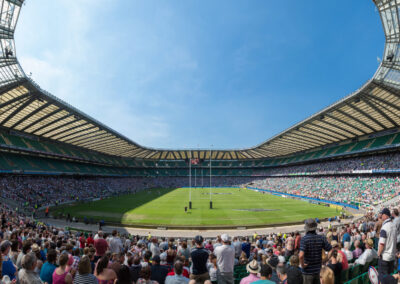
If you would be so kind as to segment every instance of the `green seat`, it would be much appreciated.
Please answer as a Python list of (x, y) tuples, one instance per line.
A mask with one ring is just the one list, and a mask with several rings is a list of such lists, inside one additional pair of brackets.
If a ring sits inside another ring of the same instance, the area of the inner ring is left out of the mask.
[(344, 283), (348, 281), (349, 277), (349, 275), (350, 269), (345, 269), (347, 270), (342, 270), (340, 279), (341, 283)]
[(362, 266), (361, 265), (357, 265), (353, 267), (352, 266), (349, 277), (351, 279), (353, 279), (359, 276), (361, 273)]

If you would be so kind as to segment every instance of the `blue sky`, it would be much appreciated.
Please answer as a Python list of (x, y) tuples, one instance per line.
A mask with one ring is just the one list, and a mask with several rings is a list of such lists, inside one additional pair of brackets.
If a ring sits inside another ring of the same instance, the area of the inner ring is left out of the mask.
[(379, 16), (372, 2), (363, 0), (307, 1), (290, 0), (274, 1), (255, 0), (251, 1), (191, 1), (82, 0), (36, 0), (26, 2), (22, 10), (16, 33), (17, 56), (26, 72), (43, 88), (142, 145), (160, 148), (209, 148), (212, 143), (215, 148), (244, 148), (256, 145), (354, 91), (371, 78), (378, 66), (377, 57), (383, 56), (384, 38)]

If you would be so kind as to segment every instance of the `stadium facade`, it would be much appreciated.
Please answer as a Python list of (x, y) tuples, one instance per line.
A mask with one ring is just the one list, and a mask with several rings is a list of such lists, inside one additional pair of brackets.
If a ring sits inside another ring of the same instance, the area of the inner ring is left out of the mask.
[(373, 77), (356, 91), (308, 118), (260, 144), (249, 149), (215, 150), (188, 150), (158, 149), (142, 146), (110, 128), (44, 90), (25, 74), (17, 59), (14, 38), (14, 32), (24, 0), (1, 0), (0, 29), (1, 48), (0, 53), (0, 170), (5, 173), (48, 174), (70, 174), (128, 176), (188, 176), (188, 159), (198, 159), (205, 162), (193, 166), (204, 169), (204, 176), (208, 175), (208, 161), (212, 160), (214, 170), (213, 175), (235, 175), (250, 176), (265, 168), (359, 155), (393, 151), (397, 151), (400, 146), (400, 22), (399, 14), (400, 0), (373, 0), (380, 14), (386, 39), (382, 62)]

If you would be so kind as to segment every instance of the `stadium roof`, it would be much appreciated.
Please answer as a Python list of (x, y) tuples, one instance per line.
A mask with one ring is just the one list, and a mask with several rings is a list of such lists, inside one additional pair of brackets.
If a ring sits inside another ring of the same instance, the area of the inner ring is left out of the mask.
[[(47, 92), (26, 76), (17, 60), (14, 39), (14, 33), (23, 0), (0, 0), (1, 9), (0, 22), (0, 126), (7, 129), (88, 149), (111, 155), (134, 158), (171, 160), (193, 158), (210, 159), (210, 150), (174, 150), (149, 148), (139, 145)], [(253, 148), (229, 150), (212, 150), (212, 159), (253, 159), (282, 156), (352, 139), (389, 129), (400, 128), (400, 21), (399, 16), (400, 0), (374, 0), (380, 14), (386, 38), (383, 60), (374, 77), (355, 92), (339, 101)]]

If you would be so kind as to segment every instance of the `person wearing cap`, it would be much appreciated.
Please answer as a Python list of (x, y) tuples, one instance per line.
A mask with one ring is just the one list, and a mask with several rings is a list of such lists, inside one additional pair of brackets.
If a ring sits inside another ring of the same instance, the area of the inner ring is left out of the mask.
[(12, 243), (7, 240), (5, 240), (1, 242), (0, 247), (2, 258), (2, 276), (7, 275), (12, 280), (16, 279), (17, 271), (17, 267), (13, 264), (12, 260), (8, 257), (11, 248), (11, 244)]
[(378, 264), (378, 268), (379, 278), (382, 279), (385, 275), (392, 274), (394, 270), (394, 265), (396, 250), (397, 241), (396, 230), (395, 226), (392, 221), (390, 211), (388, 208), (384, 208), (381, 212), (381, 218), (383, 222), (379, 237), (378, 255), (379, 259)]
[(368, 239), (365, 244), (366, 248), (365, 250), (354, 263), (354, 265), (360, 264), (358, 265), (364, 265), (378, 258), (378, 257), (377, 253), (373, 247), (374, 247), (374, 242), (372, 239)]
[(166, 266), (162, 265), (160, 265), (161, 260), (159, 255), (156, 255), (152, 257), (151, 274), (151, 280), (156, 281), (160, 284), (164, 284), (168, 273), (168, 269)]
[(221, 234), (221, 238), (223, 245), (219, 246), (220, 247), (215, 248), (214, 253), (217, 257), (218, 270), (217, 273), (217, 279), (219, 284), (234, 283), (234, 279), (233, 274), (234, 270), (235, 252), (234, 248), (230, 244), (230, 237), (226, 234)]
[(196, 247), (192, 250), (191, 254), (192, 264), (192, 272), (190, 275), (190, 279), (197, 281), (195, 282), (200, 282), (202, 283), (210, 279), (209, 273), (207, 267), (207, 262), (209, 257), (209, 253), (203, 246), (204, 240), (202, 236), (198, 235), (194, 239)]
[(251, 283), (260, 279), (260, 277), (258, 277), (258, 273), (260, 272), (260, 268), (258, 263), (257, 260), (253, 259), (250, 263), (247, 264), (246, 269), (249, 273), (249, 275), (248, 276), (241, 279), (240, 284), (247, 284)]
[(305, 222), (305, 228), (306, 234), (301, 240), (299, 257), (301, 266), (303, 270), (303, 284), (316, 284), (320, 283), (320, 273), (322, 262), (322, 251), (330, 252), (332, 248), (325, 236), (319, 235), (318, 236), (316, 232), (317, 228), (317, 222), (313, 219), (307, 219)]

